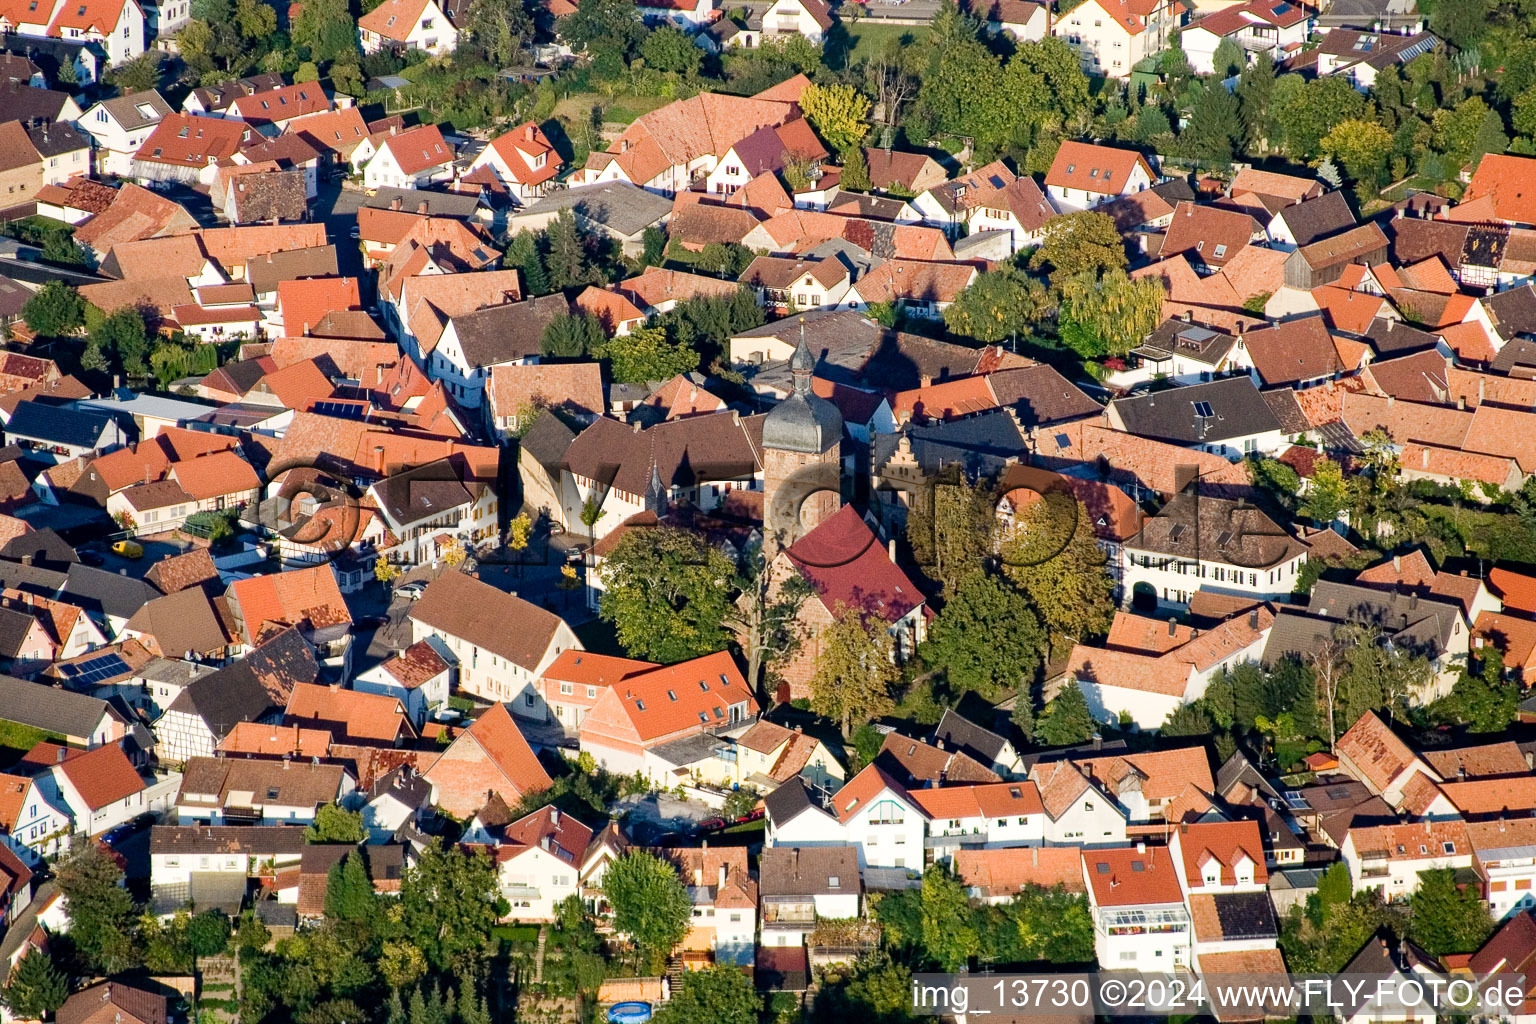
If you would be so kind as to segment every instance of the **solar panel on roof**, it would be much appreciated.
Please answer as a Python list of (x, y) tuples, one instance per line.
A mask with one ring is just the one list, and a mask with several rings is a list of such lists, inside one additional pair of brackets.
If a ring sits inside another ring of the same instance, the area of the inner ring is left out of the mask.
[(112, 653), (69, 665), (61, 666), (61, 671), (69, 678), (76, 682), (87, 684), (94, 684), (129, 672), (128, 666), (118, 654)]
[(353, 419), (362, 419), (364, 415), (363, 407), (357, 404), (323, 401), (314, 403), (312, 407), (313, 412), (338, 418)]

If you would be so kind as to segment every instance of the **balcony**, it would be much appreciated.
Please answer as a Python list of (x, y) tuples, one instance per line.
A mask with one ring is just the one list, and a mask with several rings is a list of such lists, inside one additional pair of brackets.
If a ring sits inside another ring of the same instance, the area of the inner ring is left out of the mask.
[(764, 926), (775, 925), (813, 926), (816, 920), (814, 903), (767, 901), (763, 903), (763, 922)]

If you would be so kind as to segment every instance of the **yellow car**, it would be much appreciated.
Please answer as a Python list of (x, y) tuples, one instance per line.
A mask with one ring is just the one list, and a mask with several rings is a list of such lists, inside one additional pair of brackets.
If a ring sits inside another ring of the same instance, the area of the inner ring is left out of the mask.
[(112, 546), (113, 552), (123, 557), (131, 559), (137, 559), (143, 556), (143, 549), (141, 545), (131, 540), (116, 541)]

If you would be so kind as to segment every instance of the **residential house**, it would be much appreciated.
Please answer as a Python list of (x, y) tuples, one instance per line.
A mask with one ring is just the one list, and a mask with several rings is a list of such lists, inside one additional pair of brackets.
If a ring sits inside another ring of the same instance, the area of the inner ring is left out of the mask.
[(1270, 219), (1265, 229), (1272, 247), (1289, 251), (1350, 230), (1357, 226), (1354, 214), (1341, 192), (1329, 192), (1284, 207)]
[(1010, 902), (1027, 887), (1035, 886), (1046, 889), (1059, 888), (1073, 894), (1087, 893), (1082, 867), (1082, 851), (1078, 846), (1034, 847), (1025, 848), (999, 848), (961, 849), (954, 854), (953, 863), (956, 876), (967, 888), (971, 898), (987, 905), (995, 905)]
[(393, 697), (400, 701), (413, 725), (420, 731), (430, 713), (447, 706), (457, 660), (443, 640), (435, 636), (428, 636), (358, 674), (352, 685), (357, 691)]
[(10, 722), (62, 740), (71, 745), (89, 749), (122, 741), (133, 734), (133, 723), (119, 704), (39, 682), (32, 682), (0, 674), (0, 722)]
[(240, 121), (173, 113), (163, 117), (139, 146), (132, 158), (129, 176), (146, 185), (155, 182), (174, 182), (189, 185), (212, 184), (218, 162), (228, 160), (254, 138), (254, 129)]
[(1113, 400), (1107, 408), (1106, 420), (1109, 427), (1147, 439), (1181, 445), (1224, 456), (1233, 461), (1258, 453), (1278, 453), (1289, 441), (1286, 433), (1250, 379), (1232, 378)]
[(456, 48), (458, 31), (441, 6), (434, 0), (386, 0), (383, 4), (364, 14), (358, 21), (362, 51), (367, 54), (389, 49), (397, 52), (412, 49), (421, 50), (435, 57), (447, 55)]
[(523, 363), (537, 363), (540, 359), (540, 343), (544, 330), (552, 320), (569, 312), (570, 307), (564, 296), (557, 294), (469, 311), (451, 317), (426, 360), (426, 369), (432, 380), (442, 380), (458, 405), (472, 411), (481, 409), (487, 382), (493, 367)]
[(1071, 652), (1065, 671), (1068, 682), (1080, 687), (1096, 721), (1125, 721), (1127, 716), (1143, 729), (1159, 729), (1174, 710), (1201, 698), (1212, 678), (1242, 663), (1259, 663), (1275, 616), (1266, 605), (1253, 610), (1229, 618), (1213, 629), (1198, 631), (1126, 612), (1118, 612), (1103, 648), (1077, 644)]
[(972, 234), (990, 231), (1001, 231), (1007, 233), (1009, 254), (1039, 245), (1044, 239), (1044, 227), (1058, 212), (1031, 177), (1020, 177), (1000, 189), (979, 196), (970, 210), (968, 225)]
[(374, 841), (393, 836), (403, 827), (419, 828), (433, 814), (432, 788), (429, 782), (408, 765), (403, 765), (379, 777), (366, 792), (365, 801), (361, 809), (365, 826)]
[(545, 701), (554, 719), (569, 731), (574, 731), (596, 704), (601, 694), (628, 676), (659, 667), (655, 663), (573, 649), (562, 652), (543, 672), (541, 682)]
[(319, 807), (343, 800), (355, 787), (355, 781), (341, 765), (297, 762), (288, 759), (278, 760), (218, 757), (191, 757), (185, 764), (177, 810), (180, 825), (281, 824), (311, 824)]
[(1459, 820), (1447, 820), (1357, 827), (1351, 828), (1340, 848), (1341, 857), (1349, 871), (1354, 892), (1376, 890), (1386, 902), (1410, 898), (1418, 889), (1421, 871), (1469, 868), (1473, 865), (1473, 851), (1466, 823)]
[(800, 35), (813, 45), (822, 45), (834, 24), (829, 5), (825, 0), (773, 0), (762, 16), (763, 39), (770, 39), (786, 35)]
[[(578, 185), (555, 191), (508, 215), (508, 230), (513, 233), (524, 229), (536, 231), (544, 229), (563, 211), (571, 210), (579, 229), (617, 241), (623, 255), (634, 258), (643, 255), (645, 231), (663, 225), (673, 215), (672, 201), (625, 180), (611, 180), (600, 184)], [(646, 275), (674, 273), (649, 267)], [(730, 284), (715, 278), (703, 278), (718, 284)]]
[(1010, 847), (1042, 845), (1044, 841), (1045, 816), (1038, 789), (1033, 782), (1021, 781), (942, 786), (910, 790), (908, 794), (929, 819), (926, 847), (932, 850), (935, 863), (951, 858), (957, 850), (978, 847)]
[[(419, 126), (385, 138), (377, 150), (363, 166), (364, 185), (369, 188), (390, 187), (417, 189), (452, 178), (454, 151), (444, 139), (436, 125)], [(390, 6), (393, 0), (365, 16), (365, 21)], [(436, 7), (434, 0), (422, 0), (429, 7)], [(406, 4), (412, 0), (400, 0)]]
[(1074, 9), (1056, 20), (1052, 29), (1055, 35), (1065, 40), (1079, 56), (1085, 73), (1115, 79), (1128, 79), (1133, 68), (1146, 57), (1159, 53), (1167, 46), (1174, 32), (1183, 24), (1185, 4), (1160, 0), (1136, 0), (1122, 5), (1111, 0), (1091, 0), (1086, 5)]
[(72, 409), (42, 402), (24, 400), (17, 404), (6, 426), (6, 441), (27, 450), (30, 458), (38, 461), (58, 463), (111, 451), (127, 442), (127, 436), (115, 419), (103, 413)]
[(1289, 254), (1284, 261), (1284, 282), (1287, 286), (1309, 290), (1339, 280), (1349, 266), (1365, 262), (1373, 266), (1386, 260), (1388, 248), (1388, 239), (1376, 223), (1367, 224), (1302, 246)]
[[(742, 416), (732, 410), (667, 420), (639, 428), (608, 417), (597, 419), (571, 442), (562, 465), (560, 489), (561, 519), (570, 531), (580, 529), (595, 543), (639, 512), (663, 510), (674, 504), (690, 504), (705, 512), (714, 510), (732, 490), (761, 491), (763, 467), (761, 444), (763, 416)], [(592, 527), (583, 526), (582, 510), (590, 500), (601, 513)]]
[(1094, 927), (1095, 952), (1099, 963), (1116, 968), (1168, 972), (1192, 968), (1193, 928), (1180, 877), (1181, 865), (1170, 849), (1138, 843), (1135, 847), (1083, 850), (1081, 858)]
[(185, 825), (156, 825), (150, 830), (149, 845), (152, 910), (167, 916), (189, 905), (206, 906), (209, 896), (227, 896), (232, 885), (242, 899), (250, 879), (264, 876), (270, 880), (282, 869), (297, 869), (307, 845), (304, 827), (285, 825), (199, 826)]
[(755, 289), (759, 304), (783, 314), (826, 308), (837, 308), (847, 295), (852, 283), (852, 275), (845, 263), (835, 257), (809, 258), (758, 256), (740, 275), (739, 282)]
[(324, 685), (301, 683), (295, 685), (284, 715), (284, 725), (324, 729), (331, 732), (334, 742), (381, 747), (402, 747), (415, 740), (418, 732), (400, 699), (387, 695), (340, 688), (340, 684)]
[(37, 866), (43, 857), (53, 857), (67, 848), (72, 827), (68, 810), (60, 799), (56, 789), (44, 785), (48, 777), (0, 774), (0, 841), (31, 865)]
[[(1043, 824), (1045, 842), (1050, 845), (1082, 847), (1113, 846), (1125, 842), (1129, 812), (1117, 798), (1096, 782), (1092, 772), (1067, 759), (1034, 765), (1030, 772), (1031, 781), (1035, 782), (1045, 816)], [(1126, 802), (1141, 807), (1140, 790), (1128, 785)], [(1127, 772), (1125, 779), (1139, 784), (1145, 774), (1138, 771)], [(1138, 799), (1132, 799), (1133, 788)]]
[(549, 184), (559, 172), (563, 160), (540, 128), (530, 121), (492, 139), (468, 169), (469, 176), (483, 168), (488, 170), (507, 193), (522, 207), (542, 197), (549, 189)]
[(394, 474), (372, 484), (366, 493), (380, 512), (395, 543), (383, 553), (391, 563), (409, 565), (434, 562), (453, 546), (464, 551), (495, 535), (498, 510), (496, 489), (477, 480), (462, 459), (451, 458), (438, 460)]
[(539, 687), (540, 677), (563, 651), (582, 647), (570, 628), (561, 618), (512, 594), (505, 593), (462, 572), (450, 571), (434, 580), (409, 610), (414, 643), (435, 635), (458, 661), (458, 688), (467, 693), (507, 704), (520, 716), (543, 721), (551, 716)]
[(839, 759), (821, 739), (798, 728), (792, 729), (764, 719), (759, 720), (734, 739), (737, 764), (734, 782), (771, 790), (797, 777), (817, 793), (830, 793), (846, 782), (846, 772)]
[(422, 774), (433, 787), (433, 803), (444, 812), (465, 819), (472, 817), (494, 797), (513, 807), (526, 795), (546, 790), (552, 782), (503, 703), (494, 705), (454, 738), (440, 756)]
[(132, 160), (155, 126), (173, 113), (173, 109), (156, 90), (151, 89), (100, 101), (85, 110), (77, 124), (90, 136), (96, 149), (95, 169), (98, 174), (125, 177), (131, 173)]
[(651, 851), (677, 869), (693, 905), (690, 929), (680, 945), (685, 959), (692, 953), (708, 953), (718, 964), (751, 965), (756, 945), (759, 886), (749, 873), (746, 847), (742, 846), (709, 846), (706, 840), (700, 847), (667, 847)]
[(118, 744), (108, 743), (87, 752), (70, 752), (35, 781), (43, 786), (52, 803), (68, 812), (75, 834), (96, 836), (147, 811), (167, 807), (172, 800), (180, 780), (173, 776), (153, 787), (149, 786)]
[[(9, 31), (23, 38), (39, 37), (32, 49), (43, 49), (51, 39), (75, 46), (93, 45), (105, 54), (107, 65), (113, 67), (123, 64), (144, 52), (146, 45), (144, 10), (136, 0), (90, 0), (82, 4), (75, 0), (52, 0), (40, 6), (18, 4), (4, 14)], [(26, 41), (8, 44), (19, 48), (27, 46)]]
[(1248, 213), (1180, 201), (1167, 228), (1159, 255), (1160, 260), (1184, 254), (1200, 274), (1212, 274), (1222, 269), (1252, 242), (1262, 237), (1262, 229), (1259, 223)]
[(1334, 747), (1340, 770), (1364, 784), (1369, 790), (1394, 806), (1400, 805), (1405, 790), (1416, 776), (1422, 776), (1432, 782), (1439, 782), (1443, 779), (1430, 764), (1418, 755), (1375, 713), (1367, 711), (1342, 735)]
[(1309, 9), (1281, 0), (1247, 0), (1207, 14), (1185, 27), (1180, 36), (1180, 45), (1196, 74), (1207, 75), (1222, 72), (1224, 78), (1230, 69), (1215, 69), (1213, 55), (1222, 42), (1229, 41), (1239, 47), (1246, 65), (1262, 52), (1278, 63), (1300, 50), (1311, 34), (1313, 15)]
[(1201, 973), (1217, 973), (1236, 969), (1228, 965), (1241, 962), (1260, 973), (1285, 969), (1276, 942), (1280, 930), (1267, 888), (1269, 877), (1259, 823), (1249, 819), (1233, 821), (1199, 821), (1180, 825), (1169, 834), (1169, 854), (1177, 861), (1193, 930), (1193, 957)]
[(543, 409), (565, 414), (579, 422), (591, 422), (601, 415), (606, 405), (600, 365), (596, 362), (496, 365), (491, 368), (480, 407), (489, 433), (505, 441), (521, 435)]
[(328, 112), (333, 102), (319, 82), (296, 83), (237, 97), (225, 111), (224, 116), (241, 120), (255, 128), (262, 136), (275, 137), (297, 118), (312, 114)]
[[(1155, 184), (1159, 176), (1137, 151), (1067, 140), (1062, 143), (1045, 178), (1049, 197), (1058, 208), (1067, 211), (1089, 209), (1122, 196), (1145, 190)], [(1096, 0), (1090, 0), (1083, 10), (1073, 12), (1088, 17), (1096, 8)]]
[(760, 855), (758, 883), (763, 947), (803, 946), (819, 920), (850, 920), (860, 916), (862, 909), (862, 884), (857, 850), (851, 845), (817, 847), (773, 846), (764, 849)]
[(690, 748), (700, 741), (712, 749), (715, 735), (747, 724), (757, 714), (756, 702), (732, 657), (725, 651), (672, 665), (644, 670), (616, 679), (602, 692), (578, 725), (581, 749), (610, 771), (623, 774), (640, 773), (655, 779), (670, 778), (675, 768), (699, 761), (692, 750), (677, 750), (678, 743)]
[(848, 290), (836, 308), (866, 312), (871, 305), (885, 304), (903, 310), (906, 314), (931, 320), (942, 319), (943, 313), (979, 275), (977, 268), (967, 264), (926, 262), (891, 259), (863, 275)]
[(932, 739), (946, 749), (953, 749), (969, 756), (1001, 776), (1006, 777), (1022, 773), (1023, 762), (1010, 740), (1000, 733), (988, 729), (961, 715), (952, 708), (946, 708), (933, 731)]
[[(847, 843), (857, 847), (860, 868), (873, 867), (903, 868), (912, 873), (921, 874), (924, 868), (924, 841), (927, 828), (927, 816), (912, 794), (877, 766), (870, 764), (833, 795), (831, 806)], [(777, 838), (772, 845), (789, 845)]]
[(1002, 781), (1001, 776), (963, 751), (947, 749), (943, 744), (931, 744), (894, 732), (887, 734), (874, 762), (908, 788), (952, 786)]
[(697, 32), (708, 23), (715, 14), (713, 0), (641, 0), (636, 6), (641, 20), (650, 26), (669, 25), (691, 32)]
[(1536, 819), (1527, 815), (1515, 818), (1502, 811), (1498, 819), (1466, 823), (1466, 834), (1474, 855), (1473, 864), (1483, 883), (1482, 895), (1495, 921), (1502, 921), (1517, 915), (1526, 916), (1536, 904), (1536, 849)]
[(499, 892), (511, 907), (507, 916), (519, 921), (551, 921), (556, 918), (558, 905), (566, 898), (579, 894), (581, 889), (580, 872), (594, 834), (591, 828), (551, 805), (506, 825), (501, 843), (494, 850)]
[(1316, 68), (1319, 76), (1338, 74), (1345, 76), (1358, 91), (1369, 91), (1381, 70), (1398, 65), (1404, 65), (1417, 57), (1433, 51), (1442, 41), (1431, 32), (1420, 32), (1410, 35), (1347, 29), (1334, 29), (1324, 34), (1317, 50)]
[(864, 154), (872, 187), (879, 191), (898, 191), (916, 196), (945, 182), (947, 175), (942, 165), (926, 154), (894, 150), (887, 148), (864, 148)]
[(197, 678), (180, 688), (155, 724), (156, 751), (162, 763), (183, 763), (195, 756), (212, 756), (223, 739), (241, 722), (275, 722), (297, 682), (313, 682), (318, 677), (319, 665), (312, 650), (295, 629), (287, 629), (230, 666)]

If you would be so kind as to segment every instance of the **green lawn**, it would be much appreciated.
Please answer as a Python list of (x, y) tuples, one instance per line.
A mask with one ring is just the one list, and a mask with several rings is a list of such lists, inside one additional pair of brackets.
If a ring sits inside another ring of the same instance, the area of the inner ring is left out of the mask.
[(561, 99), (555, 107), (554, 116), (575, 123), (583, 123), (590, 115), (590, 110), (595, 106), (602, 108), (604, 122), (629, 124), (643, 114), (671, 102), (667, 97), (624, 94), (610, 97), (596, 92), (573, 93)]
[(901, 41), (903, 45), (913, 45), (921, 41), (931, 30), (925, 26), (912, 26), (877, 24), (862, 20), (857, 23), (843, 22), (842, 27), (847, 34), (849, 50), (844, 66), (851, 66), (866, 58), (877, 55), (893, 40)]
[(493, 936), (504, 942), (512, 944), (536, 944), (540, 930), (538, 925), (498, 925), (493, 930)]
[(47, 741), (63, 743), (63, 738), (23, 724), (0, 719), (0, 764), (8, 765), (40, 742)]

